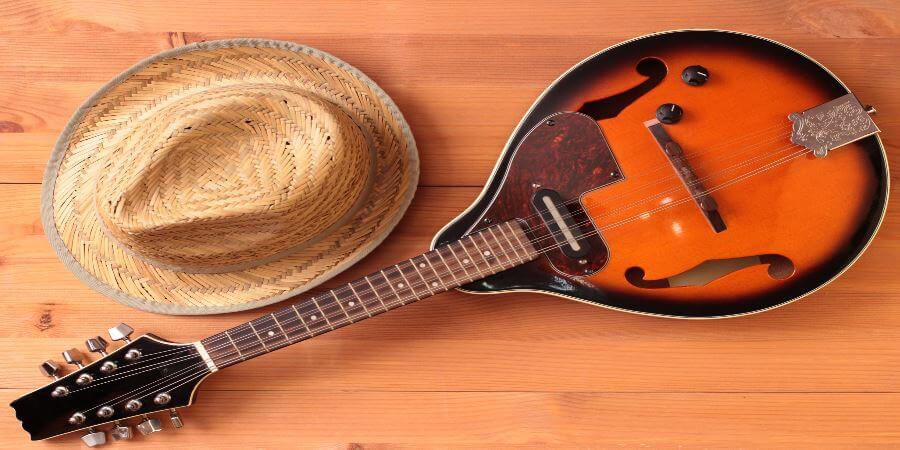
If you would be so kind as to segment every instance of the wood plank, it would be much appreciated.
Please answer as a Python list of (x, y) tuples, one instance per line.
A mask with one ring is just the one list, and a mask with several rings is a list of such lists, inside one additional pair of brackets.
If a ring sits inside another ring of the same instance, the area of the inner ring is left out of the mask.
[[(899, 390), (900, 350), (899, 304), (894, 300), (900, 293), (890, 261), (900, 259), (900, 236), (894, 232), (879, 240), (854, 269), (825, 290), (785, 308), (760, 315), (724, 321), (672, 321), (608, 311), (557, 298), (528, 294), (481, 296), (449, 293), (228, 370), (232, 375), (212, 381), (220, 389), (240, 389), (247, 381), (293, 391), (365, 388), (375, 390), (494, 390), (499, 389), (573, 391), (589, 390), (644, 391), (672, 390), (677, 391), (895, 391)], [(27, 299), (7, 306), (8, 323), (0, 332), (0, 350), (17, 356), (0, 361), (0, 368), (6, 375), (0, 387), (24, 388), (39, 383), (34, 366), (38, 362), (124, 319), (141, 331), (150, 331), (170, 339), (189, 342), (277, 308), (197, 319), (193, 317), (166, 317), (136, 311), (114, 303), (84, 286), (64, 269), (42, 235), (36, 200), (38, 185), (0, 185), (0, 217), (8, 217), (0, 233), (0, 290), (12, 298)], [(392, 236), (372, 255), (325, 286), (334, 286), (424, 250), (433, 233), (478, 194), (475, 188), (421, 188), (409, 212)], [(302, 366), (302, 376), (284, 378), (283, 373), (293, 373)]]
[[(333, 392), (317, 393), (252, 390), (222, 391), (201, 388), (197, 404), (184, 411), (185, 428), (175, 431), (165, 422), (164, 431), (149, 437), (137, 437), (127, 445), (134, 449), (207, 448), (232, 449), (259, 448), (301, 448), (400, 449), (435, 448), (458, 449), (491, 448), (725, 448), (892, 448), (900, 445), (900, 394), (860, 393), (807, 394), (799, 393), (746, 395), (738, 393), (572, 393), (512, 392)], [(6, 436), (23, 438), (22, 430), (10, 414), (0, 415), (0, 431)], [(76, 435), (32, 444), (32, 448), (57, 448), (61, 445), (78, 445)], [(0, 390), (0, 401), (8, 402), (23, 391)]]
[(118, 0), (88, 1), (28, 0), (2, 3), (0, 28), (15, 31), (57, 30), (122, 31), (215, 31), (237, 35), (254, 35), (263, 29), (272, 32), (296, 32), (299, 28), (308, 33), (375, 34), (384, 32), (465, 35), (492, 33), (511, 35), (546, 35), (600, 33), (618, 39), (666, 29), (697, 27), (697, 17), (703, 17), (704, 26), (711, 28), (742, 28), (769, 35), (789, 33), (798, 36), (833, 37), (898, 36), (896, 3), (887, 0), (863, 2), (845, 2), (833, 0), (791, 0), (775, 4), (762, 0), (756, 0), (727, 4), (713, 0), (675, 3), (664, 9), (652, 0), (630, 1), (627, 7), (612, 1), (571, 1), (564, 7), (553, 7), (537, 0), (519, 1), (513, 8), (503, 2), (466, 1), (410, 4), (400, 0), (372, 1), (354, 5), (351, 12), (339, 2), (320, 2), (302, 7), (286, 8), (275, 2), (255, 1), (232, 2), (225, 9), (220, 2), (201, 0), (188, 3), (169, 0), (147, 4)]
[[(197, 405), (185, 412), (187, 426), (128, 443), (139, 448), (435, 448), (458, 449), (503, 448), (900, 448), (900, 289), (895, 261), (900, 260), (900, 209), (892, 207), (872, 248), (840, 279), (804, 300), (764, 314), (719, 321), (672, 321), (608, 311), (563, 299), (532, 294), (477, 296), (449, 293), (221, 372), (204, 385)], [(0, 273), (0, 293), (5, 321), (0, 330), (0, 401), (7, 402), (44, 382), (34, 365), (122, 320), (177, 341), (190, 341), (274, 309), (199, 318), (155, 315), (124, 307), (90, 290), (68, 273), (47, 244), (39, 219), (39, 185), (51, 147), (73, 110), (98, 87), (145, 56), (188, 42), (245, 36), (292, 40), (326, 50), (362, 69), (389, 92), (409, 120), (419, 145), (422, 164), (421, 188), (405, 220), (373, 254), (323, 287), (333, 286), (424, 250), (432, 235), (475, 198), (513, 127), (545, 86), (580, 59), (621, 40), (658, 30), (701, 26), (754, 32), (798, 48), (828, 66), (867, 103), (875, 104), (893, 167), (900, 165), (900, 81), (893, 68), (900, 46), (900, 11), (895, 0), (677, 1), (662, 8), (657, 1), (494, 2), (380, 0), (350, 3), (313, 0), (293, 5), (261, 0), (242, 1), (0, 0)], [(11, 414), (0, 414), (0, 448), (22, 447), (26, 438)], [(36, 448), (79, 445), (73, 437), (29, 445)]]
[[(576, 61), (617, 40), (609, 37), (560, 36), (545, 44), (540, 37), (467, 36), (462, 38), (438, 35), (354, 37), (306, 34), (279, 34), (272, 37), (310, 43), (332, 51), (360, 67), (385, 87), (405, 114), (418, 141), (422, 162), (422, 186), (456, 185), (482, 186), (512, 129), (543, 88)], [(0, 130), (19, 130), (24, 133), (0, 133), (0, 182), (40, 182), (45, 162), (56, 138), (75, 109), (106, 81), (141, 58), (173, 45), (165, 33), (103, 33), (104, 39), (90, 39), (98, 32), (76, 31), (33, 33), (27, 36), (0, 32), (0, 41), (10, 45), (0, 47), (0, 60), (13, 62), (0, 67)], [(843, 77), (861, 98), (871, 100), (880, 110), (878, 122), (887, 132), (900, 123), (900, 98), (884, 96), (879, 92), (900, 90), (900, 80), (889, 71), (871, 71), (897, 48), (898, 39), (820, 39), (798, 38), (788, 42), (818, 58)], [(225, 34), (187, 34), (187, 41), (223, 38)], [(392, 46), (399, 51), (386, 54), (378, 50)], [(523, 45), (533, 51), (521, 52)], [(24, 86), (18, 80), (29, 79)], [(442, 48), (437, 55), (432, 48)]]

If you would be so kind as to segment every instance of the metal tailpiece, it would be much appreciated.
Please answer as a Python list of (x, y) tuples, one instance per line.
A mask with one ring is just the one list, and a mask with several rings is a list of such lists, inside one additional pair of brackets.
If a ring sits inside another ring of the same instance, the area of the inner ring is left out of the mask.
[(824, 157), (831, 150), (874, 134), (880, 131), (871, 118), (869, 110), (875, 111), (873, 107), (864, 108), (853, 94), (847, 94), (831, 101), (799, 113), (791, 113), (788, 117), (793, 123), (791, 142), (805, 147), (811, 150), (816, 157)]

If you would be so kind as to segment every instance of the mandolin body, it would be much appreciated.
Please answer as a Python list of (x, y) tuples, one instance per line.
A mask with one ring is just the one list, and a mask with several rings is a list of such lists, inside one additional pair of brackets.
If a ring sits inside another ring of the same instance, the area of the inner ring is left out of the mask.
[[(849, 93), (839, 79), (812, 59), (782, 44), (750, 35), (717, 31), (676, 31), (645, 36), (611, 47), (581, 62), (555, 81), (537, 100), (511, 136), (482, 194), (470, 208), (439, 232), (432, 245), (444, 244), (503, 220), (524, 217), (538, 241), (549, 234), (534, 203), (537, 190), (550, 189), (566, 200), (577, 199), (569, 212), (579, 232), (585, 235), (591, 251), (581, 256), (565, 255), (558, 241), (546, 237), (548, 252), (537, 260), (464, 286), (466, 292), (539, 291), (621, 310), (655, 315), (692, 318), (733, 316), (770, 309), (809, 294), (842, 274), (863, 252), (872, 239), (884, 215), (889, 185), (885, 150), (876, 134), (838, 148), (819, 159), (792, 142), (790, 113), (804, 111)], [(678, 123), (658, 124), (680, 148), (717, 207), (711, 215), (698, 204), (650, 127), (659, 106), (674, 103), (684, 111)], [(708, 81), (698, 87), (682, 81), (682, 70), (696, 64), (708, 70)], [(716, 216), (723, 222), (717, 231)]]

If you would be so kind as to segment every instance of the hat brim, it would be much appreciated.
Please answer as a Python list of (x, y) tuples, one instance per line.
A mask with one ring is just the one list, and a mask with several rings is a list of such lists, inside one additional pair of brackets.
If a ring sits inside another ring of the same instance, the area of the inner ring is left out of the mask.
[[(287, 299), (315, 287), (359, 261), (381, 243), (400, 220), (412, 200), (418, 180), (419, 165), (416, 145), (408, 125), (397, 107), (387, 94), (362, 72), (328, 53), (291, 42), (257, 39), (234, 39), (196, 43), (166, 51), (145, 59), (104, 85), (75, 112), (57, 141), (44, 176), (41, 213), (45, 232), (59, 257), (70, 270), (91, 288), (126, 305), (157, 313), (189, 315), (223, 313), (252, 309)], [(128, 83), (140, 83), (135, 75), (161, 62), (184, 56), (215, 52), (220, 49), (268, 49), (295, 54), (305, 70), (325, 77), (309, 81), (312, 86), (322, 82), (322, 89), (353, 114), (371, 136), (375, 151), (373, 184), (355, 215), (322, 239), (298, 251), (246, 269), (220, 273), (189, 273), (153, 265), (124, 249), (100, 229), (90, 209), (77, 206), (89, 202), (94, 190), (89, 170), (103, 138), (102, 125), (105, 113), (116, 97), (133, 93)], [(323, 78), (333, 82), (326, 86)]]

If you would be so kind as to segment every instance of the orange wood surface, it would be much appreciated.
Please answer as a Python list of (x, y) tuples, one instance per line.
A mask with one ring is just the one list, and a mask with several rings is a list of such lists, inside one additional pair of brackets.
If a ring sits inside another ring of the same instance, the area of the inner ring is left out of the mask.
[[(613, 312), (558, 298), (518, 294), (483, 296), (448, 293), (223, 371), (204, 383), (196, 405), (184, 411), (186, 427), (111, 445), (116, 448), (568, 448), (895, 448), (900, 445), (900, 212), (894, 199), (879, 234), (869, 251), (842, 278), (802, 301), (759, 315), (716, 321), (675, 321)], [(121, 321), (172, 340), (191, 341), (275, 309), (210, 317), (170, 317), (141, 312), (119, 305), (90, 290), (63, 268), (44, 237), (39, 217), (39, 184), (52, 144), (73, 110), (98, 87), (143, 57), (187, 42), (232, 37), (262, 37), (294, 40), (332, 53), (365, 71), (397, 101), (418, 140), (422, 162), (421, 187), (405, 219), (374, 254), (323, 287), (330, 287), (424, 250), (434, 233), (475, 199), (507, 137), (536, 96), (564, 70), (588, 55), (627, 38), (659, 30), (692, 27), (733, 29), (763, 35), (800, 49), (829, 67), (865, 102), (874, 104), (891, 164), (900, 168), (900, 81), (896, 67), (900, 45), (900, 4), (896, 1), (788, 1), (604, 2), (462, 2), (378, 1), (359, 3), (310, 0), (304, 2), (206, 1), (177, 2), (0, 0), (0, 299), (4, 311), (0, 334), (0, 401), (7, 402), (45, 382), (35, 368), (37, 363)], [(8, 409), (0, 415), (0, 448), (72, 448), (80, 444), (76, 436), (31, 444)]]

